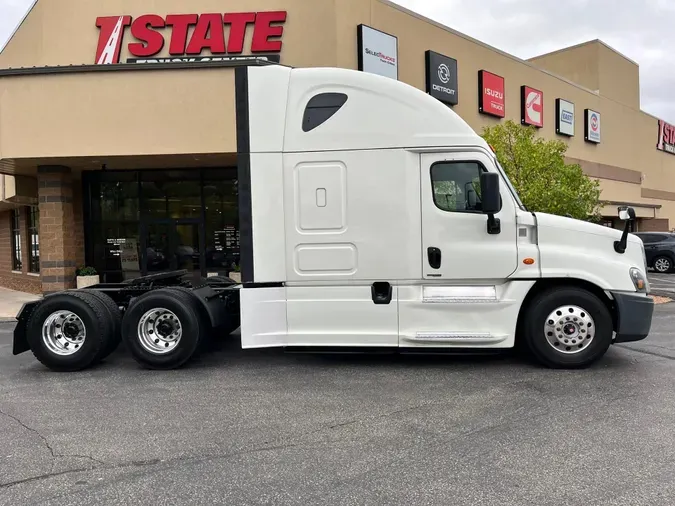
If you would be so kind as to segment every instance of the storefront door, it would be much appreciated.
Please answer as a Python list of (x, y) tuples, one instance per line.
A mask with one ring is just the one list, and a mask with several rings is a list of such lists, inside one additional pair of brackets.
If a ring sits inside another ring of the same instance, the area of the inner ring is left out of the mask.
[(203, 275), (205, 262), (203, 229), (198, 219), (163, 219), (159, 220), (144, 220), (141, 225), (141, 259), (142, 273), (147, 274), (184, 269), (196, 275)]

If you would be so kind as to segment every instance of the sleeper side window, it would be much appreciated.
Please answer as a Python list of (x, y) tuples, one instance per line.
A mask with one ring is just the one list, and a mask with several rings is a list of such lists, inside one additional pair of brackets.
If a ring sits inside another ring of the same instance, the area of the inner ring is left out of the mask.
[(304, 132), (308, 132), (318, 127), (332, 117), (347, 101), (347, 95), (342, 93), (321, 93), (310, 99), (305, 109), (303, 116), (302, 128)]
[(480, 173), (486, 169), (479, 163), (462, 161), (454, 162), (446, 161), (434, 163), (431, 167), (431, 178), (434, 202), (439, 209), (449, 212), (482, 212), (480, 189)]

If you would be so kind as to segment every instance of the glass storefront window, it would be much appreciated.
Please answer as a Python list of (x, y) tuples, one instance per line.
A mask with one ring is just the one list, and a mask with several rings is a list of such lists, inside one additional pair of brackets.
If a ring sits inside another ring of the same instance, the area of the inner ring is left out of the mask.
[(141, 173), (141, 191), (143, 198), (143, 210), (148, 217), (177, 219), (192, 218), (201, 218), (201, 195), (200, 174), (198, 170), (192, 171), (149, 171)]
[(216, 272), (233, 270), (239, 263), (239, 229), (237, 183), (235, 179), (225, 180), (204, 181), (204, 196), (206, 255), (206, 270)]
[(239, 262), (238, 219), (236, 169), (191, 169), (187, 170), (166, 170), (86, 172), (83, 177), (87, 218), (86, 231), (87, 263), (94, 266), (101, 274), (102, 282), (118, 282), (149, 273), (177, 269), (186, 269), (204, 275), (209, 272), (230, 272)]

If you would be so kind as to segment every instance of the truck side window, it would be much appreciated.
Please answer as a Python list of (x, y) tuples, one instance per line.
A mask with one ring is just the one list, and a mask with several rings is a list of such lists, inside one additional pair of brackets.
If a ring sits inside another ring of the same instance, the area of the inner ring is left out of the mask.
[(480, 173), (485, 170), (482, 165), (477, 162), (436, 162), (431, 167), (431, 177), (434, 202), (439, 209), (449, 212), (481, 212), (480, 183)]
[(311, 98), (306, 107), (303, 115), (302, 128), (304, 132), (308, 132), (316, 128), (325, 122), (330, 118), (344, 105), (348, 98), (346, 94), (340, 93), (321, 93)]

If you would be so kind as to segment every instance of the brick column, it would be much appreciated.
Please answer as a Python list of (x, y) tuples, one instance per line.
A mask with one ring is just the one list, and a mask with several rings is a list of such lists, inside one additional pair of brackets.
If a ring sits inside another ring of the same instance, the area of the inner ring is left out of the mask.
[(71, 171), (69, 167), (57, 166), (39, 166), (38, 171), (38, 188), (40, 219), (39, 235), (40, 245), (40, 267), (43, 293), (48, 293), (75, 287), (76, 254), (75, 249), (75, 239), (76, 235), (73, 207), (73, 197)]

